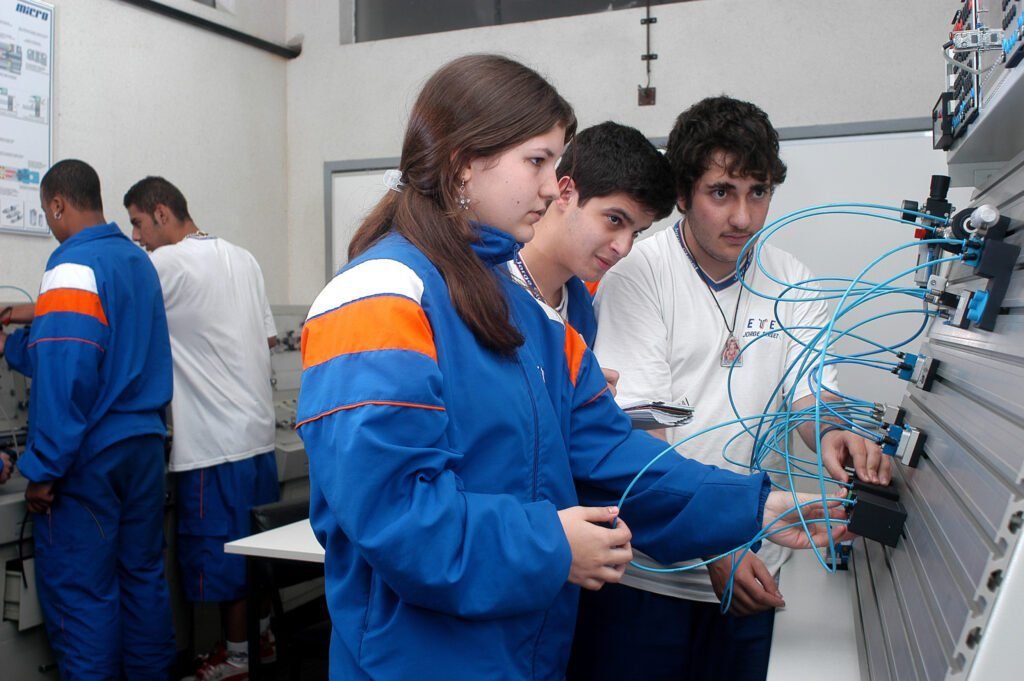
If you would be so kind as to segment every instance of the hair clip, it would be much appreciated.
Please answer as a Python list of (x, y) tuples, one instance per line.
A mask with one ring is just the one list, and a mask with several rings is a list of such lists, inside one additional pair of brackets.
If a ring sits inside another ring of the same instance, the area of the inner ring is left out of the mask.
[(406, 185), (406, 183), (402, 181), (402, 171), (397, 169), (389, 169), (384, 172), (383, 179), (383, 183), (390, 191), (401, 192)]

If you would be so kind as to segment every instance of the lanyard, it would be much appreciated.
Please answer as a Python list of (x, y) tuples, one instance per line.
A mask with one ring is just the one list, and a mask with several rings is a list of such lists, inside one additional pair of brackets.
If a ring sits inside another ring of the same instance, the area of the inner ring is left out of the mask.
[(527, 289), (535, 299), (542, 303), (546, 303), (535, 281), (529, 271), (525, 263), (522, 259), (518, 250), (514, 253), (513, 261), (521, 275)]

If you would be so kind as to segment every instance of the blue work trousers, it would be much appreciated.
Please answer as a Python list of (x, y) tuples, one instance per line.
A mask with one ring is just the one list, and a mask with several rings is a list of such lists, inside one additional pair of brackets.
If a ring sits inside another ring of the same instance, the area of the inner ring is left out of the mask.
[(122, 441), (92, 457), (88, 464), (58, 480), (54, 490), (55, 498), (49, 513), (34, 515), (34, 542), (38, 593), (50, 641), (63, 681), (94, 679), (168, 680), (176, 651), (168, 588), (164, 568), (164, 446), (162, 436), (141, 436)]
[(775, 613), (774, 609), (746, 617), (720, 614), (720, 604), (678, 599), (620, 585), (605, 585), (599, 592), (582, 590), (576, 631), (567, 679), (571, 681), (620, 681), (627, 679), (678, 681), (762, 681), (766, 678)]

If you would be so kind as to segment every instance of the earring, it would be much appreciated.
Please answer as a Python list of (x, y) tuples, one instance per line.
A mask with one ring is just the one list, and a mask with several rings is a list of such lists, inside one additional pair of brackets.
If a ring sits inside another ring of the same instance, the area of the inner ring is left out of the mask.
[(465, 194), (465, 189), (466, 183), (463, 179), (459, 187), (459, 193), (458, 204), (460, 208), (464, 210), (468, 210), (470, 206), (470, 199)]
[(56, 211), (54, 217), (56, 220), (60, 220), (62, 216), (62, 214), (60, 211)]

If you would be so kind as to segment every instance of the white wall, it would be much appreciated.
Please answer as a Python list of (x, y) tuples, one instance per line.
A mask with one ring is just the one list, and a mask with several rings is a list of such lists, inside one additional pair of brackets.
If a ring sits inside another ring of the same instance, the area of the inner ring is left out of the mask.
[(653, 65), (653, 85), (657, 87), (658, 105), (638, 108), (635, 89), (646, 80), (641, 55), (646, 48), (641, 9), (627, 10), (359, 44), (340, 44), (346, 37), (340, 12), (351, 12), (351, 0), (287, 4), (288, 33), (304, 35), (303, 55), (288, 64), (289, 292), (291, 303), (310, 302), (323, 284), (323, 162), (398, 156), (406, 116), (421, 83), (445, 61), (468, 52), (500, 52), (522, 60), (546, 74), (575, 107), (582, 126), (613, 119), (635, 126), (650, 136), (666, 136), (677, 113), (707, 95), (724, 92), (759, 103), (779, 127), (785, 127), (928, 116), (942, 84), (943, 63), (939, 47), (951, 14), (932, 0), (862, 0), (853, 4), (812, 0), (707, 0), (654, 7), (658, 21), (652, 28), (652, 50), (660, 55)]
[[(288, 285), (287, 263), (281, 255), (287, 251), (286, 214), (287, 179), (285, 152), (285, 60), (214, 34), (115, 0), (51, 0), (56, 8), (53, 160), (76, 157), (94, 165), (101, 178), (107, 219), (129, 227), (120, 201), (128, 187), (146, 174), (162, 174), (181, 188), (200, 227), (250, 249), (263, 266), (271, 302), (285, 302)], [(55, 240), (0, 233), (0, 283), (17, 285), (35, 293), (47, 258), (56, 245)], [(283, 8), (277, 0), (259, 0), (265, 11), (255, 22), (257, 28), (274, 16), (280, 27), (275, 35), (283, 35)], [(1, 291), (0, 300), (15, 297)]]
[(270, 42), (283, 44), (286, 38), (285, 3), (281, 0), (219, 0), (217, 9), (209, 7), (192, 0), (155, 0), (162, 4), (184, 11)]

